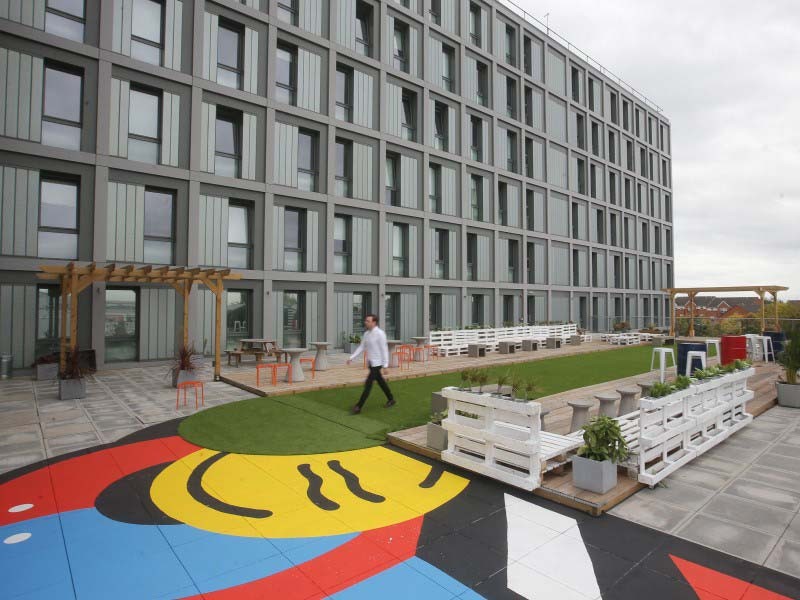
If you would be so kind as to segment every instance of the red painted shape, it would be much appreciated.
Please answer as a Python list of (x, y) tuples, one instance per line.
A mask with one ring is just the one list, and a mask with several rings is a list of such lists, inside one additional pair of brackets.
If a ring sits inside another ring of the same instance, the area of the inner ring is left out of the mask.
[(692, 587), (700, 600), (791, 600), (792, 599), (739, 579), (675, 556), (669, 556)]
[[(424, 516), (398, 524), (365, 532), (327, 553), (304, 563), (262, 579), (201, 595), (208, 600), (228, 600), (244, 598), (276, 598), (296, 600), (317, 600), (338, 592), (402, 562), (414, 556)], [(195, 596), (190, 600), (199, 600), (202, 596)]]
[[(23, 475), (0, 485), (0, 525), (4, 525), (61, 512), (91, 507), (102, 490), (118, 479), (148, 467), (178, 459), (200, 449), (200, 448), (175, 436), (102, 449), (58, 462)], [(9, 513), (8, 508), (25, 503), (35, 504), (32, 509), (18, 513)]]

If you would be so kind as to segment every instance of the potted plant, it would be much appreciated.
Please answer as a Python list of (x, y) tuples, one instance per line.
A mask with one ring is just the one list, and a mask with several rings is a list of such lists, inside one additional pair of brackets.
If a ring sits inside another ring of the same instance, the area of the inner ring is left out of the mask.
[(357, 334), (349, 334), (351, 335), (343, 334), (343, 350), (345, 353), (352, 354), (355, 350), (361, 343), (361, 336)]
[(66, 353), (65, 368), (59, 374), (59, 399), (66, 400), (80, 399), (86, 397), (86, 383), (85, 376), (94, 371), (80, 363), (80, 354), (77, 347), (75, 347)]
[(796, 330), (787, 336), (787, 340), (784, 346), (784, 350), (777, 355), (776, 360), (784, 368), (784, 377), (785, 381), (779, 381), (777, 385), (778, 405), (794, 408), (800, 408), (800, 384), (798, 381), (798, 371), (800, 368), (800, 331)]
[(181, 345), (177, 353), (174, 358), (168, 373), (171, 377), (172, 383), (172, 387), (177, 387), (178, 383), (190, 380), (196, 377), (194, 373), (199, 367), (198, 356), (193, 345), (187, 346)]
[(42, 381), (47, 380), (54, 380), (58, 379), (59, 361), (60, 358), (58, 354), (48, 354), (37, 357), (32, 366), (35, 370), (36, 380)]
[(619, 424), (615, 419), (605, 416), (598, 416), (585, 425), (583, 434), (584, 444), (572, 459), (573, 471), (573, 482), (576, 487), (599, 494), (603, 494), (615, 487), (617, 480), (617, 465), (626, 459), (629, 454), (627, 445), (622, 435)]
[(447, 447), (447, 442), (448, 438), (447, 431), (442, 425), (442, 421), (446, 418), (448, 413), (444, 410), (431, 415), (430, 420), (426, 427), (427, 439), (427, 447), (443, 452)]

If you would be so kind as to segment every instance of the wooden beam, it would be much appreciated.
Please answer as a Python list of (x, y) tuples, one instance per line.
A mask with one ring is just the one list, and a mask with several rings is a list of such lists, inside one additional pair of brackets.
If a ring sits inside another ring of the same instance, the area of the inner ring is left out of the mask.
[(60, 367), (60, 371), (63, 372), (65, 368), (66, 354), (66, 340), (67, 302), (68, 294), (67, 296), (66, 274), (61, 277), (61, 305), (60, 309), (61, 314), (60, 325), (60, 357), (59, 361)]
[(70, 350), (75, 350), (77, 347), (77, 319), (78, 295), (77, 291), (78, 287), (78, 277), (77, 273), (73, 268), (71, 276), (70, 288), (71, 292), (70, 317)]
[(764, 292), (759, 290), (758, 294), (761, 301), (761, 335), (763, 335), (765, 330), (765, 313), (766, 309), (764, 301)]
[(222, 298), (223, 294), (221, 293), (223, 285), (222, 279), (220, 277), (217, 282), (218, 286), (218, 292), (216, 292), (215, 303), (215, 359), (214, 376), (215, 382), (219, 380), (221, 372), (221, 324)]
[(694, 337), (695, 333), (694, 325), (695, 313), (695, 300), (696, 292), (689, 293), (690, 311), (690, 322), (688, 334), (689, 337)]
[(675, 294), (671, 292), (670, 296), (671, 308), (671, 319), (670, 336), (674, 337), (676, 332), (676, 325), (675, 321), (676, 317)]
[(189, 308), (189, 300), (192, 284), (190, 280), (183, 283), (183, 333), (183, 343), (185, 347), (188, 347), (188, 330)]
[(775, 325), (775, 331), (780, 331), (779, 308), (777, 292), (773, 292), (774, 311)]

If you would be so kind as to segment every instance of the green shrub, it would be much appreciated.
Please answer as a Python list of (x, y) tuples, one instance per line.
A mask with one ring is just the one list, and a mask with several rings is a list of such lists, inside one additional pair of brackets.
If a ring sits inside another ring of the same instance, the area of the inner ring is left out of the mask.
[(654, 398), (660, 398), (668, 395), (674, 391), (673, 386), (667, 383), (656, 382), (650, 387), (649, 397)]
[(583, 427), (584, 432), (583, 437), (585, 445), (580, 448), (577, 453), (581, 457), (601, 462), (607, 460), (617, 463), (624, 461), (629, 455), (628, 447), (621, 432), (619, 422), (609, 416), (597, 416)]
[(691, 382), (691, 378), (684, 375), (678, 375), (675, 380), (674, 384), (675, 390), (682, 390), (686, 389), (690, 386)]

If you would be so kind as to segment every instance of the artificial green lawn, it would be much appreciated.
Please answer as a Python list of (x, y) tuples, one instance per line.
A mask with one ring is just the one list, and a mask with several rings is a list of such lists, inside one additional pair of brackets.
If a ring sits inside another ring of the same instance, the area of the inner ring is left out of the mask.
[[(349, 415), (349, 409), (360, 396), (360, 386), (315, 391), (296, 395), (249, 399), (208, 409), (187, 418), (180, 425), (179, 434), (189, 441), (210, 449), (249, 454), (306, 454), (348, 450), (378, 445), (384, 443), (386, 433), (427, 423), (430, 416), (430, 394), (446, 386), (460, 384), (460, 373), (454, 373), (394, 381), (388, 380), (398, 404), (390, 409), (383, 408), (385, 397), (375, 385), (361, 415)], [(652, 346), (637, 345), (618, 349), (493, 367), (489, 368), (491, 381), (499, 374), (508, 372), (537, 380), (538, 397), (648, 372)], [(487, 391), (494, 387), (491, 383), (486, 386)]]

